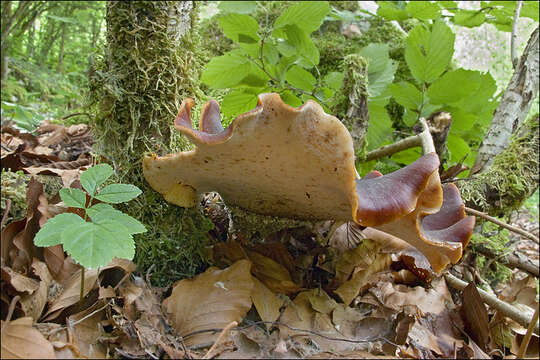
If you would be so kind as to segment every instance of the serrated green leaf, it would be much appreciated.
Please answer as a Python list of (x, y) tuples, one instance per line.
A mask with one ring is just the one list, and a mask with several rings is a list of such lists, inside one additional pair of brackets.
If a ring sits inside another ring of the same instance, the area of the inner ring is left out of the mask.
[(392, 133), (392, 122), (386, 110), (383, 106), (368, 104), (368, 109), (370, 116), (369, 126), (367, 132), (366, 136), (367, 140), (367, 150), (371, 150), (376, 148), (380, 146)]
[(317, 82), (314, 76), (310, 73), (297, 65), (292, 65), (289, 69), (285, 75), (285, 79), (293, 86), (300, 89), (310, 92), (312, 91)]
[(472, 28), (479, 26), (484, 23), (486, 19), (485, 14), (482, 10), (482, 12), (474, 10), (459, 9), (455, 14), (453, 20), (454, 24)]
[(407, 165), (408, 165), (415, 161), (422, 156), (421, 149), (418, 147), (413, 147), (415, 148), (410, 148), (406, 150), (396, 153), (391, 156), (391, 159), (400, 164)]
[(418, 25), (409, 32), (405, 53), (405, 59), (413, 76), (420, 81), (430, 83), (436, 79), (446, 70), (454, 52), (454, 46), (455, 36), (451, 30), (444, 22), (437, 20), (434, 24), (431, 32), (423, 27), (422, 25)]
[(337, 90), (341, 89), (341, 88), (343, 84), (344, 74), (340, 72), (329, 72), (323, 79), (324, 82), (332, 89)]
[(422, 93), (412, 84), (408, 82), (400, 81), (402, 82), (391, 84), (389, 87), (390, 92), (398, 104), (402, 105), (406, 108), (411, 109), (418, 110), (422, 104)]
[(402, 119), (405, 125), (410, 127), (416, 123), (418, 119), (418, 113), (409, 109), (405, 109)]
[(75, 214), (71, 213), (63, 213), (57, 215), (50, 219), (43, 225), (34, 238), (34, 245), (42, 247), (54, 246), (62, 243), (61, 233), (68, 227), (75, 225), (80, 225), (86, 223), (81, 217)]
[(454, 103), (465, 97), (469, 96), (480, 87), (479, 77), (480, 73), (477, 71), (460, 69), (453, 71), (449, 71), (440, 78), (433, 82), (426, 92), (433, 104), (449, 104)]
[(257, 96), (253, 93), (247, 92), (243, 89), (238, 89), (232, 91), (224, 97), (221, 103), (221, 109), (224, 115), (233, 117), (248, 111), (256, 107), (257, 103)]
[(309, 35), (320, 27), (325, 17), (331, 9), (327, 1), (307, 1), (305, 2), (300, 2), (291, 6), (281, 13), (281, 14), (276, 20), (274, 24), (274, 29), (279, 29), (288, 25), (295, 25), (304, 31)]
[(396, 20), (401, 21), (409, 18), (407, 11), (403, 8), (398, 7), (396, 4), (389, 2), (383, 1), (378, 3), (379, 7), (377, 9), (377, 15), (387, 20)]
[(428, 118), (430, 115), (439, 110), (443, 106), (429, 103), (429, 99), (426, 95), (424, 98), (424, 103), (420, 116), (426, 118)]
[(389, 58), (388, 50), (389, 48), (387, 44), (381, 44), (373, 43), (363, 48), (359, 51), (359, 55), (367, 59), (368, 61), (368, 91), (370, 95), (370, 98), (377, 97), (382, 94), (382, 93), (393, 80), (397, 65), (394, 61)]
[(114, 257), (123, 258), (131, 260), (135, 252), (135, 248), (133, 239), (126, 227), (117, 221), (109, 220), (98, 224), (91, 222), (69, 226), (62, 232), (61, 236), (64, 249), (73, 259), (86, 268), (91, 269), (107, 265)]
[[(296, 25), (287, 25), (282, 28), (287, 38), (287, 44), (294, 48), (294, 55), (304, 58), (309, 61), (310, 67), (319, 64), (319, 52), (317, 48), (307, 33), (300, 28)], [(284, 52), (284, 56), (292, 56), (287, 54), (286, 54)]]
[(422, 20), (436, 19), (440, 16), (441, 10), (438, 4), (427, 1), (409, 1), (406, 6), (406, 11), (413, 17)]
[(476, 82), (479, 84), (477, 90), (473, 92), (468, 96), (463, 98), (458, 102), (454, 104), (457, 107), (471, 113), (478, 114), (485, 112), (493, 112), (498, 104), (493, 98), (497, 89), (496, 83), (490, 73), (482, 74), (479, 72), (473, 72), (475, 73), (470, 73), (469, 82)]
[(470, 130), (472, 128), (478, 117), (479, 116), (467, 112), (460, 108), (455, 107), (451, 107), (446, 109), (451, 115), (452, 119), (451, 132), (456, 132), (458, 133)]
[(117, 221), (127, 228), (128, 233), (133, 234), (143, 233), (147, 231), (146, 227), (136, 219), (114, 208), (111, 205), (103, 203), (99, 203), (94, 205), (87, 210), (87, 213), (94, 223), (98, 224), (112, 220)]
[(244, 77), (249, 74), (251, 67), (248, 59), (237, 50), (234, 50), (222, 56), (212, 58), (205, 68), (201, 76), (201, 81), (211, 87), (216, 89), (233, 87), (241, 82)]
[(98, 187), (106, 181), (114, 173), (113, 169), (110, 165), (106, 164), (99, 164), (89, 168), (80, 175), (80, 181), (83, 188), (87, 191), (90, 196), (94, 195)]
[(78, 208), (86, 208), (86, 194), (81, 190), (77, 188), (64, 188), (59, 190), (59, 194), (62, 200), (66, 206)]
[(218, 4), (218, 9), (223, 12), (229, 12), (243, 14), (252, 14), (256, 10), (257, 6), (256, 1), (220, 1), (219, 6)]
[(104, 202), (113, 203), (120, 203), (129, 201), (139, 196), (142, 192), (137, 186), (130, 184), (110, 184), (103, 188), (95, 197), (97, 199)]
[(266, 63), (273, 65), (277, 64), (279, 60), (279, 53), (276, 47), (276, 46), (271, 43), (267, 42), (266, 41), (263, 45), (263, 57)]
[(235, 13), (229, 13), (229, 14), (218, 17), (218, 23), (224, 34), (233, 41), (239, 43), (245, 43), (249, 44), (258, 42), (260, 38), (257, 33), (259, 27), (257, 21), (252, 17), (248, 15)]

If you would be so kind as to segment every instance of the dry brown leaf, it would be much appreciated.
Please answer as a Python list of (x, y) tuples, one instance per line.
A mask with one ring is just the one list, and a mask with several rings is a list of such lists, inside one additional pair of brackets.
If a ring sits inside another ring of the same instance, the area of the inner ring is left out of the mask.
[(65, 256), (62, 245), (55, 245), (57, 246), (47, 247), (43, 249), (43, 253), (45, 261), (55, 281), (59, 283), (63, 283), (65, 281), (77, 271), (81, 268), (70, 256)]
[[(280, 314), (280, 309), (283, 304), (283, 300), (281, 299), (261, 282), (257, 279), (253, 278), (254, 285), (253, 290), (251, 294), (251, 298), (254, 305), (261, 319), (262, 320), (268, 322), (275, 322), (278, 318)], [(266, 326), (269, 329), (272, 325), (267, 323)]]
[(255, 245), (251, 250), (270, 258), (278, 263), (282, 265), (292, 274), (295, 270), (295, 263), (293, 258), (283, 243), (279, 242), (271, 242), (269, 243), (260, 243)]
[(2, 279), (12, 285), (14, 289), (20, 292), (26, 292), (30, 294), (34, 293), (39, 287), (39, 282), (36, 280), (23, 275), (17, 272), (12, 270), (11, 268), (6, 266), (1, 266), (1, 275)]
[(336, 279), (342, 283), (348, 280), (355, 269), (360, 270), (364, 270), (370, 267), (370, 266), (375, 260), (380, 249), (380, 246), (374, 241), (367, 239), (355, 248), (344, 252), (338, 260), (336, 266)]
[(485, 350), (489, 339), (489, 322), (487, 310), (474, 283), (470, 283), (462, 292), (462, 316), (465, 326), (465, 330), (475, 343)]
[(32, 266), (34, 272), (41, 280), (39, 283), (39, 288), (32, 294), (22, 296), (20, 302), (25, 316), (30, 316), (36, 321), (40, 318), (48, 299), (49, 292), (49, 288), (53, 279), (45, 263), (34, 259)]
[(102, 359), (106, 357), (106, 351), (105, 346), (97, 341), (104, 331), (100, 323), (105, 314), (105, 309), (102, 302), (98, 300), (94, 305), (79, 313), (70, 316), (67, 320), (68, 324), (68, 328), (72, 333), (73, 342), (83, 356), (87, 358)]
[[(192, 279), (181, 280), (174, 285), (171, 296), (163, 301), (163, 307), (167, 313), (171, 314), (172, 324), (181, 337), (196, 331), (208, 329), (223, 328), (233, 321), (241, 322), (246, 313), (251, 307), (251, 295), (254, 285), (250, 271), (251, 263), (246, 260), (240, 260), (223, 270), (212, 267), (201, 274)], [(201, 333), (185, 338), (186, 344), (191, 345), (211, 342), (215, 340), (217, 334), (207, 333)]]
[(113, 287), (112, 286), (102, 287), (100, 285), (99, 290), (99, 294), (98, 298), (101, 299), (114, 298), (116, 297), (116, 293)]
[(252, 271), (253, 275), (266, 285), (271, 290), (276, 293), (290, 294), (299, 291), (300, 287), (293, 282), (290, 273), (284, 266), (270, 258), (263, 255), (257, 252), (246, 250), (249, 259), (253, 264)]
[(218, 266), (223, 267), (229, 266), (239, 260), (244, 259), (247, 257), (243, 248), (238, 242), (234, 241), (229, 241), (227, 242), (221, 242), (214, 245), (212, 249), (212, 254), (214, 263)]
[(324, 290), (320, 289), (314, 289), (313, 291), (309, 292), (308, 297), (311, 305), (314, 310), (324, 314), (330, 314), (338, 305), (335, 300), (330, 297)]
[[(32, 327), (33, 319), (30, 317), (24, 317), (9, 322), (6, 328), (1, 335), (1, 359), (55, 359), (55, 353), (52, 344), (36, 329)], [(1, 327), (4, 327), (4, 321), (1, 321)]]
[(10, 267), (12, 263), (9, 255), (10, 251), (14, 246), (13, 242), (16, 235), (23, 231), (26, 223), (26, 219), (23, 219), (18, 221), (12, 222), (5, 226), (1, 233), (1, 255), (2, 263)]

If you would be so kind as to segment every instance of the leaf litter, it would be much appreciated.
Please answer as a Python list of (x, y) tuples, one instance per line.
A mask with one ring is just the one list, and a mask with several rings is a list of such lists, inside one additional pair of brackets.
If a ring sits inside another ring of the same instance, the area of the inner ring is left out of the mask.
[[(138, 358), (295, 358), (300, 357), (323, 358), (492, 358), (515, 357), (527, 329), (485, 306), (473, 286), (462, 292), (451, 292), (442, 277), (435, 276), (424, 256), (401, 240), (369, 228), (363, 230), (351, 222), (339, 227), (326, 245), (316, 242), (333, 224), (324, 222), (310, 229), (285, 229), (255, 243), (239, 242), (228, 236), (226, 226), (218, 226), (210, 233), (216, 240), (209, 253), (210, 268), (192, 279), (180, 280), (167, 289), (151, 287), (148, 274), (141, 276), (130, 261), (115, 259), (104, 268), (85, 271), (84, 302), (79, 301), (81, 269), (64, 251), (61, 245), (44, 248), (34, 247), (33, 240), (38, 230), (55, 214), (78, 211), (61, 204), (57, 194), (46, 194), (40, 181), (33, 178), (27, 184), (26, 217), (6, 224), (2, 230), (2, 358), (102, 358), (115, 357)], [(91, 136), (87, 127), (45, 124), (33, 135), (3, 126), (2, 134), (2, 166), (31, 174), (47, 174), (59, 177), (64, 186), (80, 188), (79, 175), (90, 163)], [(515, 271), (512, 281), (499, 292), (499, 298), (532, 313), (538, 305), (534, 278)], [(534, 334), (526, 353), (527, 357), (538, 357), (538, 337)], [(11, 315), (6, 309), (15, 303)]]

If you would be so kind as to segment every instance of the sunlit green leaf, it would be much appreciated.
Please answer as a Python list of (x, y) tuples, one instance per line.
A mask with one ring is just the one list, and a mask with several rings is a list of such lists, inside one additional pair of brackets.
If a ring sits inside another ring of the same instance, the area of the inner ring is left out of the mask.
[(97, 199), (105, 202), (112, 203), (120, 203), (129, 201), (139, 196), (142, 192), (137, 186), (130, 184), (110, 184), (103, 188), (95, 197)]
[(90, 196), (94, 195), (98, 187), (102, 184), (114, 173), (113, 169), (110, 165), (106, 164), (99, 164), (89, 168), (80, 175), (80, 181), (83, 188), (87, 191)]
[(81, 190), (77, 188), (64, 188), (59, 190), (59, 194), (62, 200), (66, 206), (78, 208), (85, 208), (86, 202), (86, 194)]
[(233, 50), (222, 56), (214, 57), (210, 61), (205, 67), (201, 76), (201, 81), (213, 88), (229, 88), (234, 86), (241, 82), (244, 77), (250, 72), (251, 67), (248, 63), (249, 60), (238, 51)]
[(402, 81), (398, 83), (391, 84), (389, 88), (392, 95), (397, 103), (405, 107), (405, 108), (418, 110), (422, 104), (422, 94), (412, 83)]
[(291, 6), (281, 13), (281, 14), (276, 20), (274, 24), (274, 29), (278, 29), (286, 26), (287, 25), (295, 25), (308, 34), (310, 34), (314, 31), (319, 28), (330, 9), (328, 2), (324, 1), (304, 1)]
[(34, 238), (34, 242), (36, 246), (45, 247), (54, 246), (62, 243), (61, 235), (64, 229), (73, 225), (80, 225), (86, 222), (79, 216), (75, 214), (71, 213), (63, 213), (57, 215), (50, 219), (43, 225)]
[[(448, 72), (438, 79), (428, 88), (427, 93), (433, 104), (448, 104), (456, 102), (465, 97), (469, 96), (480, 87), (479, 76), (479, 72), (470, 70), (460, 69)], [(471, 101), (475, 101), (472, 98)]]
[(471, 10), (461, 9), (455, 13), (453, 20), (455, 24), (467, 27), (474, 27), (479, 26), (484, 23), (486, 18), (485, 16), (485, 12), (475, 10)]
[(294, 65), (290, 67), (285, 76), (285, 79), (293, 86), (300, 89), (310, 92), (312, 91), (316, 83), (315, 77), (311, 73), (298, 66)]
[(343, 73), (339, 72), (330, 72), (324, 77), (323, 81), (331, 88), (335, 90), (338, 90), (342, 88), (344, 76)]
[(398, 21), (407, 19), (409, 16), (406, 10), (397, 6), (397, 5), (391, 2), (382, 1), (378, 3), (379, 6), (377, 10), (377, 15), (387, 20), (398, 20)]
[(383, 106), (368, 104), (368, 110), (370, 115), (370, 119), (369, 126), (367, 132), (367, 149), (370, 150), (374, 149), (380, 146), (382, 142), (389, 138), (392, 133), (392, 122), (386, 110)]
[(256, 1), (220, 1), (218, 7), (219, 10), (223, 12), (229, 12), (243, 14), (252, 14), (256, 10), (257, 6)]
[(441, 10), (438, 4), (428, 1), (409, 1), (406, 6), (406, 11), (413, 17), (418, 19), (423, 20), (435, 19), (439, 17)]
[(258, 24), (255, 19), (248, 15), (232, 13), (218, 17), (218, 23), (224, 34), (233, 41), (243, 43), (257, 43), (260, 39), (257, 34), (258, 28)]
[(257, 95), (251, 92), (247, 92), (244, 88), (232, 91), (224, 97), (221, 103), (221, 109), (224, 115), (227, 116), (233, 117), (248, 111), (256, 107), (257, 103)]
[(99, 224), (110, 220), (114, 220), (122, 224), (127, 230), (128, 234), (134, 234), (143, 233), (147, 231), (146, 227), (136, 219), (114, 208), (111, 205), (103, 203), (99, 203), (94, 205), (87, 210), (88, 215), (94, 223)]

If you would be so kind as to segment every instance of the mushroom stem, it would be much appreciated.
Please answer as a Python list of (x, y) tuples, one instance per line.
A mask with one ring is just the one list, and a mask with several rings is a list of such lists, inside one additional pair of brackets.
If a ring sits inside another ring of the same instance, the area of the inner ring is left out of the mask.
[[(533, 316), (529, 316), (528, 314), (501, 300), (483, 290), (478, 288), (478, 291), (482, 299), (486, 304), (499, 311), (505, 316), (506, 316), (517, 322), (524, 327), (528, 327), (533, 320)], [(462, 290), (469, 284), (459, 279), (450, 273), (448, 272), (444, 275), (448, 285), (455, 289)], [(539, 327), (537, 322), (535, 320), (534, 331), (538, 334), (539, 332)]]
[(418, 134), (405, 138), (396, 142), (371, 151), (366, 154), (365, 162), (383, 157), (389, 156), (401, 151), (414, 147), (421, 146), (424, 154), (435, 152), (435, 147), (426, 121), (424, 118), (420, 118), (419, 120), (423, 128), (422, 132)]

